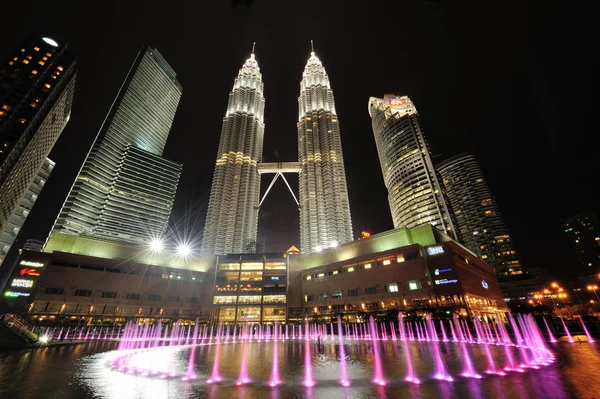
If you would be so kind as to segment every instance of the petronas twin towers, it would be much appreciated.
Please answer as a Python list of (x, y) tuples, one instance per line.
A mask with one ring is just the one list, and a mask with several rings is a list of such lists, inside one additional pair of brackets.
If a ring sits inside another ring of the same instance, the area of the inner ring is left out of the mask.
[[(328, 76), (320, 60), (312, 52), (304, 71), (300, 87), (298, 133), (298, 163), (287, 163), (262, 169), (262, 173), (283, 173), (292, 171), (299, 174), (299, 203), (301, 250), (308, 253), (330, 248), (352, 240), (352, 229), (339, 126), (334, 99)], [(261, 167), (265, 126), (264, 121), (265, 100), (263, 93), (262, 76), (253, 52), (243, 65), (234, 81), (222, 127), (202, 244), (202, 252), (216, 255), (245, 252), (245, 244), (256, 239), (258, 219)]]

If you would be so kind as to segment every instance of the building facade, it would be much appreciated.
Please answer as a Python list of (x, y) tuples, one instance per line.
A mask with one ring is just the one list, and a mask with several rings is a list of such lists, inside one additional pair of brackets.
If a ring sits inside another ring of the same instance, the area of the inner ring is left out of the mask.
[(319, 58), (312, 52), (303, 72), (298, 101), (299, 108), (298, 137), (298, 149), (301, 172), (299, 178), (299, 201), (301, 249), (303, 253), (317, 252), (323, 249), (333, 247), (353, 240), (351, 217), (341, 141), (339, 121), (337, 116), (333, 94), (328, 76)]
[(243, 65), (234, 81), (222, 127), (202, 243), (202, 252), (206, 254), (223, 255), (229, 253), (242, 253), (246, 243), (255, 241), (257, 236), (258, 212), (260, 189), (260, 176), (256, 166), (262, 161), (264, 130), (264, 113), (265, 103), (262, 76), (253, 52)]
[[(33, 187), (44, 167), (48, 155), (70, 119), (74, 93), (76, 74), (76, 58), (67, 49), (66, 43), (59, 43), (50, 38), (32, 34), (25, 39), (4, 64), (0, 66), (0, 231), (4, 234), (15, 235), (9, 239), (14, 241), (19, 230), (15, 225), (15, 215), (19, 213), (18, 217), (24, 217), (22, 205), (32, 206), (29, 195), (29, 189)], [(6, 235), (0, 248), (0, 266), (8, 251)]]
[(596, 214), (592, 212), (585, 212), (565, 218), (561, 221), (561, 225), (570, 246), (574, 252), (580, 267), (576, 274), (581, 275), (591, 274), (600, 272), (600, 222)]
[(475, 157), (469, 153), (464, 153), (448, 159), (438, 165), (438, 170), (441, 175), (455, 216), (458, 229), (464, 245), (496, 269), (497, 275), (515, 275), (523, 273), (520, 260), (510, 235), (499, 210), (496, 201), (491, 192)]
[(175, 72), (156, 49), (143, 46), (132, 65), (80, 171), (55, 223), (49, 240), (55, 232), (127, 242), (147, 242), (152, 238), (160, 237), (164, 233), (170, 215), (181, 170), (181, 165), (161, 158), (182, 92), (182, 87), (176, 78)]
[(4, 224), (3, 228), (0, 232), (0, 266), (13, 244), (22, 227), (46, 182), (55, 164), (51, 159), (47, 158), (40, 167), (33, 180), (21, 198), (20, 202), (14, 209), (12, 214)]
[(287, 259), (281, 254), (231, 254), (218, 257), (214, 283), (213, 309), (211, 319), (215, 323), (238, 324), (247, 323), (256, 323), (267, 324), (287, 321), (287, 294), (288, 276)]
[(290, 260), (290, 281), (288, 307), (289, 320), (299, 322), (307, 317), (326, 322), (335, 321), (340, 313), (346, 321), (354, 322), (365, 319), (368, 314), (380, 315), (390, 311), (394, 316), (399, 312), (422, 314), (426, 313), (447, 314), (456, 313), (466, 317), (474, 314), (503, 316), (507, 309), (493, 268), (431, 225), (426, 224), (412, 229), (396, 229), (317, 254), (292, 256)]
[(448, 198), (440, 177), (432, 163), (429, 146), (424, 136), (416, 109), (409, 97), (386, 94), (383, 99), (373, 97), (369, 99), (369, 114), (372, 119), (372, 126), (385, 184), (388, 191), (388, 199), (395, 229), (405, 227), (410, 228), (424, 224), (430, 224), (454, 238), (459, 238)]

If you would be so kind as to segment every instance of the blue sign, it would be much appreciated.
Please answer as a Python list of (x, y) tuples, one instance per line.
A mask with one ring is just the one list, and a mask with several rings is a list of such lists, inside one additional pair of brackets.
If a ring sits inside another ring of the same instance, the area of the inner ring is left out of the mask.
[(449, 268), (446, 268), (448, 269), (435, 269), (434, 272), (435, 275), (439, 275), (440, 273), (449, 272), (453, 269)]
[(484, 280), (482, 280), (482, 283), (481, 281), (483, 288), (488, 289), (488, 283)]

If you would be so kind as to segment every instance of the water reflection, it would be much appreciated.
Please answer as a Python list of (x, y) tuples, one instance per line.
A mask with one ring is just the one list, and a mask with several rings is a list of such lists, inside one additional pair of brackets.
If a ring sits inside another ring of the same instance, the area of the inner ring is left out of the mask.
[[(224, 379), (220, 384), (205, 384), (212, 370), (216, 346), (198, 346), (195, 352), (195, 369), (198, 379), (192, 382), (183, 382), (178, 379), (150, 378), (113, 370), (109, 367), (114, 345), (111, 341), (95, 340), (86, 344), (51, 348), (43, 348), (0, 353), (0, 397), (29, 398), (193, 398), (343, 398), (496, 398), (600, 398), (600, 380), (597, 375), (600, 358), (597, 344), (571, 344), (562, 342), (554, 346), (558, 360), (554, 365), (537, 370), (529, 369), (524, 373), (510, 373), (505, 377), (484, 375), (481, 380), (459, 377), (462, 369), (460, 348), (456, 344), (444, 343), (440, 346), (440, 352), (455, 382), (441, 382), (430, 379), (433, 372), (432, 352), (428, 344), (423, 342), (411, 342), (408, 347), (414, 363), (415, 372), (424, 382), (420, 385), (408, 384), (403, 379), (407, 372), (401, 340), (381, 342), (383, 375), (389, 383), (386, 387), (375, 386), (372, 381), (374, 375), (373, 348), (369, 341), (353, 342), (345, 346), (348, 379), (352, 382), (350, 388), (340, 388), (339, 347), (328, 341), (321, 352), (314, 351), (312, 355), (313, 372), (317, 385), (309, 389), (301, 385), (303, 377), (304, 340), (280, 342), (277, 353), (283, 385), (273, 388), (267, 387), (273, 355), (272, 342), (253, 343), (249, 345), (248, 368), (252, 382), (246, 386), (236, 387), (234, 382), (239, 372), (241, 357), (239, 344), (222, 345), (220, 349), (220, 373)], [(152, 361), (165, 363), (184, 374), (188, 366), (189, 349), (172, 352), (169, 360), (159, 360), (156, 353)], [(469, 350), (475, 368), (482, 373), (486, 366), (486, 355), (481, 345), (470, 345)], [(505, 364), (506, 360), (503, 348), (490, 346), (497, 365)]]

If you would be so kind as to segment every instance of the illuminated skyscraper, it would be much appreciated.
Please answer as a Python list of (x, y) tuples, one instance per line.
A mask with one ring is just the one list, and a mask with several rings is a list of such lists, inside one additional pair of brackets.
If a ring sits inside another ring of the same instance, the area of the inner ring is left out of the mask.
[(43, 185), (45, 172), (51, 170), (52, 163), (47, 157), (70, 118), (76, 77), (76, 58), (68, 52), (66, 43), (60, 43), (50, 38), (32, 34), (26, 38), (0, 68), (0, 266), (8, 252)]
[(584, 212), (579, 214), (570, 216), (561, 220), (561, 224), (569, 243), (575, 254), (580, 265), (579, 269), (573, 270), (573, 274), (582, 275), (596, 273), (600, 272), (600, 222), (596, 214), (592, 212)]
[(506, 226), (499, 210), (475, 157), (469, 153), (464, 153), (446, 160), (438, 165), (438, 170), (442, 177), (457, 223), (457, 227), (464, 245), (476, 254), (487, 263), (495, 268), (498, 275), (507, 275), (522, 274), (521, 264)]
[(399, 96), (388, 94), (382, 99), (373, 97), (369, 99), (369, 111), (385, 184), (388, 191), (388, 199), (395, 228), (406, 227), (410, 228), (429, 223), (456, 239), (455, 225), (445, 190), (440, 178), (432, 163), (429, 146), (423, 134), (415, 106), (407, 96)]
[(342, 150), (339, 122), (337, 117), (333, 93), (328, 76), (319, 58), (312, 52), (303, 72), (298, 101), (299, 108), (298, 137), (298, 149), (301, 172), (299, 178), (300, 238), (302, 252), (308, 253), (336, 246), (353, 240), (350, 209)]
[(121, 88), (118, 93), (56, 221), (50, 239), (57, 233), (99, 238), (122, 242), (137, 243), (149, 242), (150, 238), (162, 235), (169, 219), (181, 171), (181, 165), (163, 158), (162, 155), (182, 93), (182, 87), (176, 78), (175, 72), (157, 50), (149, 47), (143, 47), (137, 56)]
[(244, 245), (256, 239), (257, 233), (260, 178), (256, 165), (262, 161), (264, 129), (264, 103), (262, 76), (253, 52), (243, 65), (234, 81), (222, 127), (203, 237), (202, 253), (219, 255), (244, 252)]

